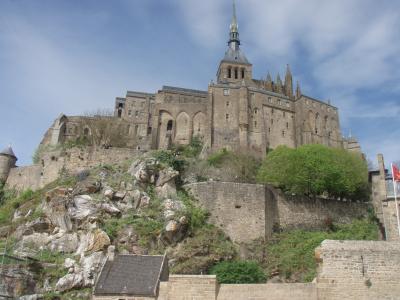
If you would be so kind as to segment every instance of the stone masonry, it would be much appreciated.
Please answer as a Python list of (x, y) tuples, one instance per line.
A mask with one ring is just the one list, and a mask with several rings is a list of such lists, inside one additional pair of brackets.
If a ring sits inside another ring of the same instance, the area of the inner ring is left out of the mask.
[(310, 229), (320, 228), (326, 226), (326, 222), (332, 221), (340, 223), (350, 223), (352, 219), (367, 216), (368, 204), (360, 203), (346, 202), (320, 198), (315, 200), (297, 196), (288, 196), (273, 187), (256, 184), (208, 181), (204, 182), (189, 184), (185, 186), (206, 210), (210, 212), (210, 221), (224, 231), (233, 241), (241, 243), (249, 242), (258, 238), (268, 238), (274, 230), (299, 228)]

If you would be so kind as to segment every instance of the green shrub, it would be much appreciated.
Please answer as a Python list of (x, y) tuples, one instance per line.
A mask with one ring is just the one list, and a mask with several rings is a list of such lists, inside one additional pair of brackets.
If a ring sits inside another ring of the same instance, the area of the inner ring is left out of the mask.
[(342, 149), (333, 148), (321, 145), (305, 145), (295, 149), (292, 149), (285, 146), (280, 146), (268, 154), (259, 171), (257, 177), (259, 182), (271, 184), (291, 193), (304, 194), (315, 197), (319, 195), (326, 194), (335, 198), (343, 198), (368, 201), (369, 197), (368, 172), (366, 162), (358, 155)]
[(266, 276), (261, 268), (257, 262), (253, 261), (234, 261), (230, 262), (226, 261), (218, 264), (212, 267), (209, 274), (215, 274), (219, 283), (232, 284), (243, 284), (262, 283), (266, 283)]
[(181, 172), (183, 171), (187, 163), (184, 159), (180, 158), (178, 154), (174, 151), (168, 150), (157, 150), (159, 151), (155, 151), (153, 155), (159, 162), (171, 167), (175, 170)]

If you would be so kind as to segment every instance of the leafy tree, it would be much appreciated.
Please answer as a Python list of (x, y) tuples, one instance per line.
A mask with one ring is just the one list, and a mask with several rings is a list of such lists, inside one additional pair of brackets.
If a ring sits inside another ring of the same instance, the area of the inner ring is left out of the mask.
[(366, 162), (358, 155), (347, 151), (343, 149), (332, 148), (321, 145), (305, 145), (295, 149), (291, 149), (285, 146), (278, 147), (267, 155), (258, 173), (257, 180), (262, 183), (268, 183), (292, 193), (314, 196), (325, 194), (332, 197), (346, 198), (355, 200), (368, 199), (368, 170)]
[(267, 282), (266, 281), (266, 276), (262, 269), (257, 262), (253, 261), (234, 261), (230, 262), (226, 261), (218, 264), (212, 267), (210, 271), (211, 274), (215, 274), (219, 283), (238, 284), (263, 283)]

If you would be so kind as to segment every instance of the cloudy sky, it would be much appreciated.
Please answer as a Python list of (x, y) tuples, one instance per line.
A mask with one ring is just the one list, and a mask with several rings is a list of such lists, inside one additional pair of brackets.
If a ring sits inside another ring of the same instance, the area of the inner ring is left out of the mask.
[[(154, 92), (163, 85), (169, 85), (206, 90), (208, 84), (215, 76), (218, 64), (225, 51), (232, 5), (230, 0), (84, 0), (0, 0), (0, 148), (11, 143), (22, 165), (31, 163), (31, 156), (46, 130), (60, 113), (76, 115), (102, 108), (112, 108), (115, 96), (124, 96), (127, 90)], [(254, 78), (264, 78), (269, 70), (275, 77), (278, 72), (283, 74), (286, 64), (290, 64), (295, 80), (299, 80), (304, 94), (326, 100), (339, 107), (343, 135), (356, 135), (369, 159), (375, 160), (376, 153), (383, 153), (387, 162), (400, 159), (400, 1), (352, 0), (237, 0), (239, 26), (242, 48), (253, 65)]]

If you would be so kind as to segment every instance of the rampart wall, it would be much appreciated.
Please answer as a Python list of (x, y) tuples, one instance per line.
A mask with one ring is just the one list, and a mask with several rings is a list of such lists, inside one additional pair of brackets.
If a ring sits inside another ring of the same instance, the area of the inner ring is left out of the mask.
[(251, 299), (256, 300), (347, 300), (360, 299), (365, 300), (400, 299), (400, 243), (396, 242), (374, 241), (341, 241), (325, 240), (316, 250), (316, 258), (319, 264), (316, 280), (312, 283), (277, 283), (255, 284), (218, 284), (214, 275), (171, 275), (168, 282), (161, 282), (160, 284), (158, 300), (184, 300), (188, 299), (203, 300), (247, 300)]
[(62, 171), (66, 171), (73, 174), (87, 168), (94, 167), (103, 164), (117, 164), (123, 161), (134, 157), (138, 154), (137, 150), (126, 148), (111, 148), (107, 149), (94, 147), (84, 149), (74, 148), (63, 150), (57, 150), (46, 152), (43, 156), (39, 164), (28, 166), (12, 168), (6, 182), (6, 186), (19, 190), (30, 189), (35, 190), (42, 187), (51, 182), (57, 179)]
[(320, 247), (316, 249), (316, 256), (320, 263), (317, 278), (318, 299), (323, 300), (334, 300), (338, 299), (342, 300), (353, 299), (400, 299), (400, 242), (370, 241), (339, 241), (325, 240)]
[(210, 214), (210, 221), (224, 231), (233, 241), (245, 243), (258, 238), (267, 238), (272, 234), (273, 230), (297, 228), (312, 229), (324, 227), (327, 222), (349, 223), (353, 219), (367, 215), (368, 205), (364, 203), (358, 203), (339, 201), (328, 199), (309, 199), (305, 197), (289, 196), (270, 186), (225, 182), (208, 181), (199, 183), (189, 184), (185, 186)]

